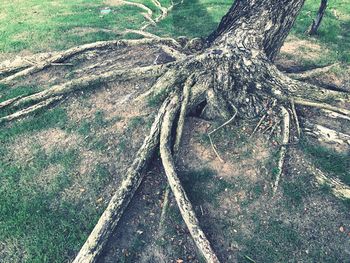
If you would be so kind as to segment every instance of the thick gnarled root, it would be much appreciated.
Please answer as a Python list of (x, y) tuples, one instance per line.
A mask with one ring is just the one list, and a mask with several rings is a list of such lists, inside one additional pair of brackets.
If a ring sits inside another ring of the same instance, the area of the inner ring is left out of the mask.
[[(160, 134), (163, 133), (163, 139), (165, 132), (167, 135), (175, 115), (179, 113), (180, 104), (179, 101), (179, 96), (176, 92), (171, 93), (164, 101), (152, 126), (150, 134), (145, 140), (142, 146), (138, 152), (135, 160), (129, 169), (125, 178), (120, 188), (112, 198), (107, 208), (101, 217), (74, 261), (74, 263), (96, 262), (106, 243), (109, 237), (115, 228), (124, 211), (141, 182), (144, 175), (143, 171), (159, 144), (160, 138)], [(193, 96), (189, 97), (185, 95), (187, 103), (190, 108), (201, 96), (204, 91), (203, 87), (193, 84), (194, 79), (189, 79), (186, 83), (187, 89), (193, 88)], [(188, 227), (193, 229), (195, 236), (194, 238), (196, 243), (197, 238), (201, 238), (201, 251), (205, 240), (204, 234), (198, 237), (198, 231), (193, 221), (189, 222), (193, 224)], [(186, 108), (182, 110), (186, 114)], [(217, 261), (207, 261), (210, 262), (219, 262)], [(204, 254), (208, 253), (204, 250)], [(171, 117), (169, 120), (169, 113)], [(178, 195), (174, 193), (175, 197)]]

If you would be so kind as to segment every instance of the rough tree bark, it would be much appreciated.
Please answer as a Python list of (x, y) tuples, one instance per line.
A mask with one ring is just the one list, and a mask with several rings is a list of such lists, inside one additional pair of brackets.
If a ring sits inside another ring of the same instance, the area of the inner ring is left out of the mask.
[[(186, 113), (201, 103), (206, 102), (202, 114), (206, 116), (226, 123), (233, 116), (248, 118), (260, 116), (270, 108), (274, 114), (279, 115), (279, 109), (283, 109), (284, 129), (284, 136), (278, 168), (282, 172), (289, 134), (289, 111), (298, 120), (294, 107), (314, 107), (334, 112), (345, 118), (350, 118), (350, 111), (337, 106), (336, 101), (349, 101), (348, 94), (325, 89), (293, 79), (279, 71), (273, 62), (290, 30), (305, 0), (236, 0), (215, 31), (201, 44), (195, 43), (203, 49), (191, 49), (188, 44), (172, 43), (172, 49), (176, 48), (177, 60), (163, 67), (155, 66), (153, 71), (149, 68), (137, 68), (126, 76), (143, 75), (160, 76), (145, 97), (157, 94), (169, 94), (160, 109), (150, 134), (145, 140), (120, 189), (116, 192), (102, 216), (74, 261), (76, 263), (96, 262), (109, 236), (116, 226), (122, 214), (132, 197), (142, 178), (142, 174), (150, 160), (155, 149), (160, 144), (162, 162), (184, 220), (188, 226), (199, 251), (208, 262), (218, 262), (219, 258), (215, 255), (198, 222), (175, 171), (173, 160), (172, 144), (175, 140), (175, 152), (178, 148)], [(3, 103), (3, 108), (24, 106), (33, 103), (30, 107), (40, 106), (44, 103), (77, 89), (81, 86), (78, 79), (59, 86), (54, 89)], [(97, 79), (100, 81), (109, 81), (116, 78), (115, 71)], [(280, 173), (274, 185), (273, 192), (277, 190)], [(175, 131), (176, 137), (173, 141), (171, 127)], [(84, 87), (88, 85), (88, 81), (84, 80)], [(93, 77), (91, 81), (97, 81)], [(119, 76), (123, 73), (118, 71)]]
[(315, 35), (317, 32), (323, 18), (325, 11), (327, 7), (328, 0), (321, 0), (321, 3), (316, 17), (313, 21), (308, 31), (308, 34), (311, 35)]

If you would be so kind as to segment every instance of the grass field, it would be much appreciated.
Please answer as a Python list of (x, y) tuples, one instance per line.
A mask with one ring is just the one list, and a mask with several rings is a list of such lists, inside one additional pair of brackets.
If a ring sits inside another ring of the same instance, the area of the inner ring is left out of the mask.
[[(30, 0), (24, 1), (20, 0), (12, 1), (4, 0), (0, 12), (0, 53), (15, 53), (23, 51), (38, 52), (62, 49), (84, 43), (115, 38), (117, 37), (115, 31), (122, 31), (126, 29), (137, 29), (146, 22), (139, 8), (131, 6), (123, 6), (112, 0), (104, 2), (100, 0), (95, 1), (89, 0), (63, 1), (64, 0), (48, 1)], [(162, 35), (178, 36), (183, 35), (194, 37), (205, 36), (214, 29), (222, 16), (230, 6), (231, 1), (201, 0), (192, 0), (176, 6), (168, 17), (159, 23), (157, 27), (150, 27), (149, 31)], [(350, 14), (350, 7), (349, 0), (338, 0), (330, 2), (318, 36), (313, 40), (332, 51), (325, 60), (338, 60), (344, 62), (350, 62)], [(306, 38), (304, 33), (310, 24), (319, 6), (319, 1), (307, 1), (299, 17), (292, 33), (301, 38)], [(157, 8), (149, 1), (137, 0), (148, 5), (154, 12), (155, 18), (158, 14)], [(108, 6), (112, 11), (104, 16), (101, 10)], [(162, 0), (162, 5), (167, 6), (170, 1)]]
[[(17, 122), (12, 125), (0, 128), (0, 262), (67, 262), (78, 250), (94, 225), (106, 203), (99, 203), (101, 190), (106, 188), (113, 180), (110, 166), (105, 163), (95, 164), (84, 179), (79, 177), (79, 171), (85, 164), (79, 152), (84, 151), (93, 151), (98, 154), (103, 153), (107, 144), (99, 138), (97, 131), (108, 124), (101, 113), (80, 124), (70, 122), (65, 108), (60, 105), (54, 109)], [(135, 7), (118, 5), (117, 1), (87, 0), (2, 0), (0, 11), (0, 59), (22, 54), (59, 50), (85, 43), (121, 37), (116, 33), (125, 29), (137, 29), (146, 22), (139, 8)], [(321, 52), (317, 58), (304, 63), (319, 63), (326, 64), (335, 62), (350, 63), (350, 0), (335, 0), (330, 2), (318, 35), (310, 39), (304, 32), (310, 24), (319, 6), (319, 1), (307, 1), (292, 32), (293, 36), (316, 43), (330, 52), (326, 53)], [(157, 26), (147, 28), (150, 32), (163, 36), (183, 36), (198, 37), (205, 36), (215, 27), (231, 4), (232, 0), (185, 0), (183, 4), (177, 5), (165, 20), (161, 21)], [(305, 149), (325, 171), (337, 174), (349, 183), (347, 156), (338, 156), (323, 149), (309, 146)], [(85, 139), (78, 147), (53, 146), (49, 149), (42, 149), (35, 135), (59, 129), (67, 136), (78, 136), (92, 138), (88, 143)], [(20, 94), (30, 94), (41, 87), (20, 87), (11, 91), (1, 85), (0, 90), (0, 102)], [(158, 9), (148, 0), (137, 0), (152, 8), (156, 17), (159, 13)], [(277, 228), (275, 234), (270, 232), (272, 240), (285, 233), (284, 229)], [(295, 199), (299, 198), (292, 187), (285, 187), (285, 191)], [(285, 241), (299, 242), (291, 229)], [(336, 168), (329, 164), (332, 158), (339, 158), (339, 164)], [(112, 11), (107, 14), (100, 13), (106, 6)], [(162, 4), (166, 6), (170, 4), (170, 0), (162, 0)], [(230, 187), (218, 183), (219, 190)], [(206, 171), (206, 177), (209, 181), (213, 175)], [(29, 138), (25, 143), (21, 138)], [(261, 241), (260, 247), (267, 245)], [(78, 178), (74, 180), (66, 178)]]

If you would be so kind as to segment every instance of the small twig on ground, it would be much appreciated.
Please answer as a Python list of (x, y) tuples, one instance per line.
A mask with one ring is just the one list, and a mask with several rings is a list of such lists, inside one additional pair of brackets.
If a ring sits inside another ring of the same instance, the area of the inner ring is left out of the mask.
[(300, 138), (301, 134), (300, 124), (299, 121), (297, 113), (295, 108), (295, 104), (293, 99), (291, 99), (291, 107), (294, 119), (296, 124), (298, 139)]
[(254, 129), (251, 135), (250, 134), (250, 138), (253, 136), (260, 126), (264, 120), (267, 116), (267, 114), (264, 114), (261, 119), (260, 119), (258, 123)]
[(51, 63), (52, 66), (73, 66), (73, 64), (71, 63)]
[(164, 198), (162, 208), (162, 210), (158, 227), (158, 232), (162, 232), (161, 231), (163, 228), (166, 216), (167, 210), (168, 210), (170, 194), (170, 189), (171, 191), (169, 184), (167, 184), (164, 194)]
[(252, 263), (256, 263), (256, 261), (255, 261), (251, 258), (249, 256), (245, 255), (244, 257), (250, 262)]
[(210, 139), (211, 146), (214, 152), (221, 162), (224, 163), (224, 160), (222, 159), (217, 151), (212, 139), (211, 136), (213, 134), (225, 126), (231, 123), (235, 118), (238, 113), (238, 111), (236, 107), (232, 104), (231, 105), (232, 107), (235, 111), (234, 115), (227, 121), (221, 125), (219, 127), (208, 133), (209, 141)]

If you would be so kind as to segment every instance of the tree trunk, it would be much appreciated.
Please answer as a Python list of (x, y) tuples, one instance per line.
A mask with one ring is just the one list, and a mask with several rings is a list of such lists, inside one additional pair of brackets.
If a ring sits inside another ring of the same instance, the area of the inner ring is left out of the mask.
[(263, 50), (268, 58), (273, 61), (279, 51), (293, 24), (305, 0), (258, 0), (254, 1), (244, 0), (236, 0), (226, 15), (222, 19), (218, 27), (208, 38), (209, 42), (216, 44), (223, 44), (232, 48), (237, 47), (241, 44), (244, 49), (259, 49)]
[[(227, 114), (218, 113), (217, 116), (231, 115), (232, 111), (231, 103), (240, 109), (240, 116), (254, 117), (260, 114), (265, 104), (266, 94), (273, 94), (285, 99), (290, 85), (294, 85), (290, 81), (285, 79), (273, 64), (273, 62), (290, 30), (305, 0), (258, 0), (254, 1), (242, 0), (236, 0), (228, 12), (222, 19), (218, 27), (208, 38), (210, 52), (222, 59), (218, 64), (215, 59), (210, 63), (214, 63), (213, 74), (214, 83), (213, 88), (216, 99), (212, 101), (220, 101), (219, 105), (215, 105), (211, 108), (221, 108), (221, 112), (226, 110)], [(285, 82), (289, 82), (287, 86)]]
[(321, 0), (321, 4), (318, 11), (316, 18), (313, 21), (308, 31), (308, 34), (311, 35), (315, 35), (317, 32), (320, 25), (326, 9), (327, 7), (327, 0)]

